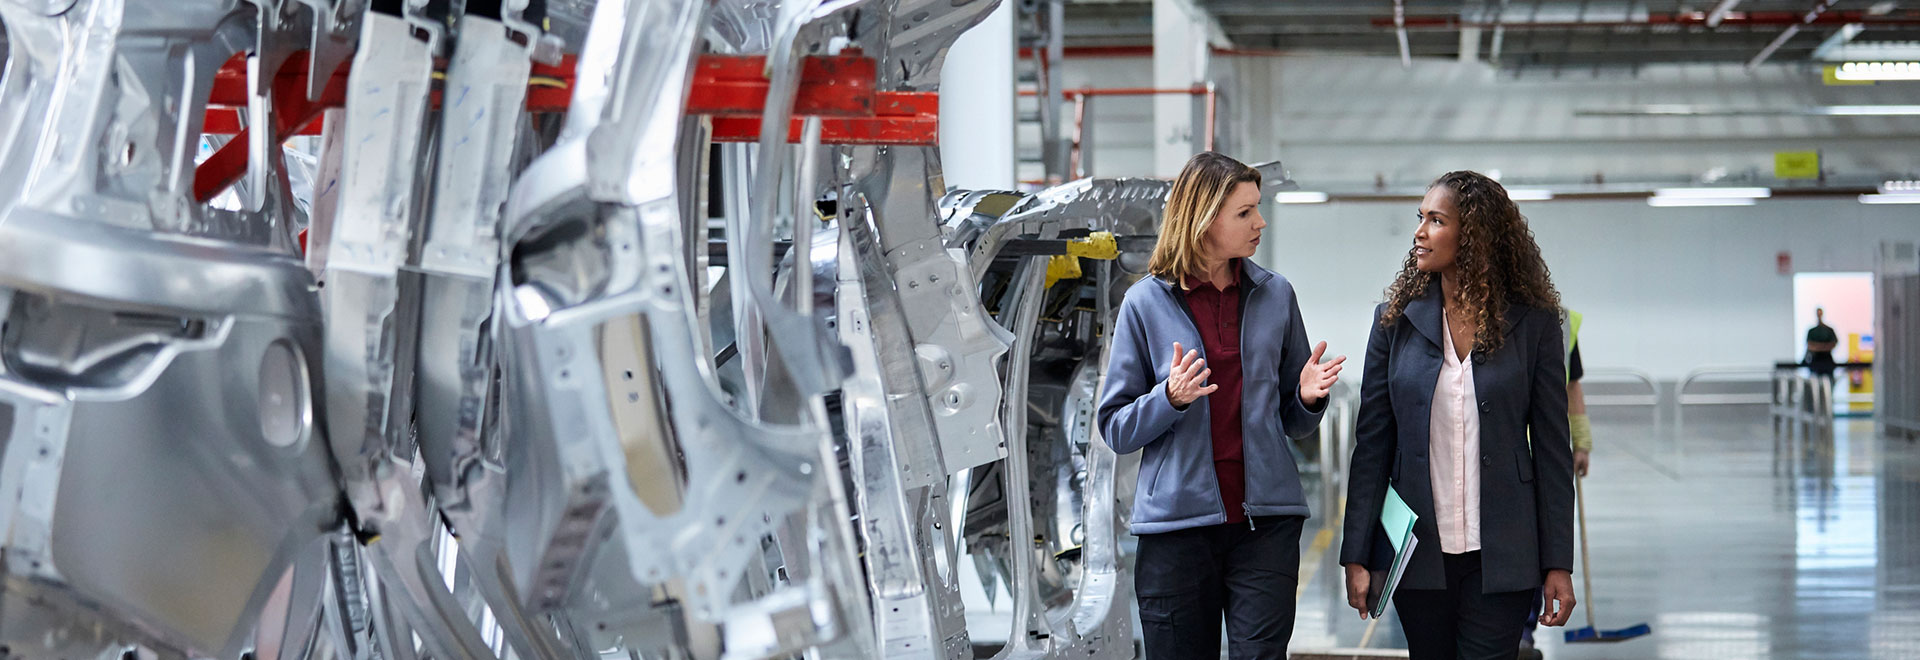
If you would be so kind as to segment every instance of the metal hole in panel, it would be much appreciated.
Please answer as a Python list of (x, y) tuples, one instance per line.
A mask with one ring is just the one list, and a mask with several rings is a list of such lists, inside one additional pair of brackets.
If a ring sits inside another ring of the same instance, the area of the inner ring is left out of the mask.
[(312, 424), (311, 401), (307, 367), (304, 356), (291, 342), (283, 338), (270, 343), (262, 357), (259, 372), (258, 413), (263, 437), (268, 444), (277, 447), (290, 447), (300, 442), (306, 435)]

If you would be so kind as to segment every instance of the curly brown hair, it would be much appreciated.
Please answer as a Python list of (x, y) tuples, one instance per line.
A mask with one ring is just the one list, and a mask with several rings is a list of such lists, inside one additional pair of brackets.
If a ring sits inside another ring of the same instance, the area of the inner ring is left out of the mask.
[[(1437, 178), (1428, 189), (1444, 186), (1451, 190), (1458, 213), (1459, 248), (1455, 271), (1461, 276), (1457, 299), (1448, 303), (1462, 305), (1475, 316), (1475, 351), (1490, 353), (1502, 346), (1507, 323), (1506, 313), (1511, 304), (1520, 304), (1558, 312), (1560, 298), (1528, 222), (1499, 182), (1473, 171), (1454, 171)], [(1420, 271), (1410, 248), (1400, 272), (1386, 291), (1386, 306), (1379, 322), (1389, 327), (1403, 315), (1406, 304), (1427, 294), (1428, 287), (1438, 282), (1439, 274)]]

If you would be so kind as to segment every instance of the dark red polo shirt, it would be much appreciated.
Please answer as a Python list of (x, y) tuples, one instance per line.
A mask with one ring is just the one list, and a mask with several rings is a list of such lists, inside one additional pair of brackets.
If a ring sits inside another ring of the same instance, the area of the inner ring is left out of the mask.
[(1209, 410), (1213, 457), (1228, 524), (1244, 523), (1245, 480), (1242, 448), (1243, 436), (1241, 407), (1242, 389), (1240, 307), (1241, 266), (1236, 258), (1230, 267), (1235, 280), (1223, 290), (1206, 281), (1188, 278), (1185, 300), (1203, 342), (1206, 365), (1211, 371), (1207, 383), (1218, 386), (1217, 390), (1205, 397)]

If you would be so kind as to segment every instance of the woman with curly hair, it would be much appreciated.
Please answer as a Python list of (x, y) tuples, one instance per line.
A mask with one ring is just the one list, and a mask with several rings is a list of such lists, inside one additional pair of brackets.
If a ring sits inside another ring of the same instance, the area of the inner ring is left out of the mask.
[(1367, 568), (1378, 568), (1383, 532), (1378, 521), (1390, 485), (1418, 516), (1414, 531), (1418, 542), (1393, 597), (1413, 659), (1514, 658), (1536, 589), (1543, 586), (1548, 605), (1540, 622), (1553, 627), (1566, 623), (1575, 604), (1571, 583), (1574, 485), (1558, 295), (1527, 222), (1501, 185), (1482, 174), (1462, 171), (1445, 174), (1432, 184), (1421, 205), (1414, 244), (1376, 313), (1366, 357), (1340, 559), (1346, 570), (1348, 602), (1366, 616), (1369, 589), (1381, 588)]

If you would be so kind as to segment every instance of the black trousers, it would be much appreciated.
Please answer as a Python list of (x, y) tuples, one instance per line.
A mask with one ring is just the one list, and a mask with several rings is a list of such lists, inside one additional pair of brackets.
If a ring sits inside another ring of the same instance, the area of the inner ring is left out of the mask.
[(1220, 659), (1221, 620), (1225, 617), (1229, 659), (1285, 660), (1294, 622), (1299, 566), (1299, 543), (1305, 518), (1296, 515), (1253, 518), (1252, 524), (1226, 524), (1140, 536), (1135, 574), (1146, 660), (1205, 659)]
[(1516, 658), (1535, 590), (1488, 594), (1482, 592), (1481, 552), (1443, 555), (1447, 588), (1442, 590), (1397, 589), (1393, 601), (1407, 639), (1411, 660), (1487, 660)]

